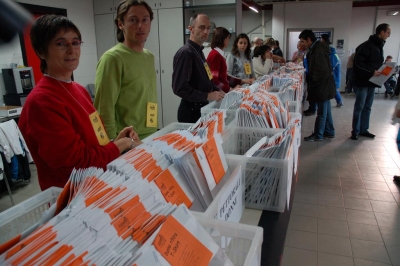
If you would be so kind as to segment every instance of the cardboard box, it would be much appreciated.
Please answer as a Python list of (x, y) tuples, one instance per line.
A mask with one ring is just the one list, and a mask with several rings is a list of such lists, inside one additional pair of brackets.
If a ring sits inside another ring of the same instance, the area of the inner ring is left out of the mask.
[(0, 106), (0, 117), (7, 117), (19, 115), (21, 114), (22, 108), (21, 106)]

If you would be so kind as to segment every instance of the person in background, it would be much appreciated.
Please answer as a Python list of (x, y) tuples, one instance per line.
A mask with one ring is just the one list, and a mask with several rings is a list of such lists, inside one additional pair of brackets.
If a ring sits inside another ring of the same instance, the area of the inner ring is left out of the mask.
[(352, 124), (351, 139), (356, 140), (358, 139), (359, 135), (370, 138), (374, 138), (376, 136), (368, 131), (371, 110), (377, 85), (369, 81), (372, 76), (378, 76), (382, 74), (377, 70), (383, 65), (383, 47), (387, 39), (391, 33), (391, 29), (389, 25), (384, 23), (377, 26), (374, 35), (371, 35), (367, 41), (359, 45), (356, 49), (353, 67), (353, 79), (356, 95), (356, 99), (354, 104)]
[(253, 58), (255, 48), (258, 47), (263, 44), (263, 42), (261, 38), (257, 37), (255, 37), (252, 44), (251, 51), (251, 58)]
[(65, 17), (54, 15), (43, 15), (36, 20), (31, 29), (30, 36), (33, 49), (40, 59), (40, 69), (44, 75), (26, 99), (19, 121), (19, 127), (23, 135), (37, 167), (40, 188), (44, 190), (53, 186), (64, 188), (74, 168), (100, 167), (105, 169), (106, 165), (118, 157), (122, 152), (139, 144), (138, 137), (131, 127), (124, 128), (116, 137), (114, 141), (110, 141), (104, 128), (101, 119), (93, 105), (90, 96), (85, 88), (71, 79), (73, 72), (79, 65), (82, 41), (81, 33), (74, 23)]
[(300, 40), (297, 44), (297, 51), (293, 53), (292, 60), (290, 60), (294, 63), (299, 64), (304, 61), (305, 51), (306, 51), (305, 47), (301, 45)]
[[(386, 91), (385, 89), (384, 97), (387, 98), (389, 94), (392, 99), (395, 96), (394, 91), (394, 90), (396, 86), (396, 82), (395, 75), (396, 75), (398, 71), (395, 71), (384, 84)], [(388, 55), (384, 63), (391, 62), (392, 62), (393, 57), (390, 55)]]
[(272, 50), (275, 44), (275, 40), (271, 37), (267, 38), (264, 42), (265, 45), (268, 45)]
[(207, 58), (207, 64), (208, 62), (213, 77), (212, 80), (215, 85), (226, 93), (230, 91), (231, 87), (240, 87), (241, 84), (244, 84), (244, 80), (239, 79), (228, 75), (227, 72), (227, 67), (224, 55), (223, 49), (227, 47), (229, 43), (231, 35), (227, 29), (222, 27), (217, 27), (213, 32), (211, 44), (212, 51), (209, 54)]
[(354, 91), (353, 90), (353, 64), (355, 53), (352, 53), (349, 58), (347, 63), (346, 78), (346, 88), (345, 86), (346, 95), (355, 95)]
[(252, 60), (255, 76), (257, 78), (264, 75), (268, 74), (269, 71), (272, 70), (273, 64), (271, 49), (269, 46), (265, 45), (261, 45), (254, 50), (254, 56)]
[(335, 99), (337, 104), (336, 107), (339, 107), (344, 106), (339, 90), (340, 86), (340, 78), (341, 65), (340, 60), (336, 52), (336, 50), (333, 46), (330, 41), (329, 35), (327, 34), (322, 34), (321, 38), (321, 42), (324, 43), (328, 45), (330, 50), (330, 54), (329, 54), (331, 66), (332, 68), (335, 81), (336, 89)]
[(150, 31), (151, 25), (153, 18), (153, 11), (147, 3), (137, 0), (122, 0), (118, 6), (117, 11), (117, 15), (114, 21), (117, 31), (117, 39), (119, 43), (104, 53), (99, 60), (96, 71), (95, 86), (96, 90), (94, 104), (104, 121), (107, 133), (111, 139), (115, 138), (120, 130), (129, 125), (133, 125), (141, 140), (156, 132), (158, 124), (157, 111), (159, 107), (157, 104), (156, 75), (153, 54), (148, 50), (144, 48), (145, 43)]
[(182, 98), (178, 110), (177, 118), (180, 123), (195, 123), (201, 116), (201, 108), (209, 103), (207, 101), (220, 100), (224, 98), (224, 92), (214, 85), (212, 81), (213, 77), (203, 53), (203, 43), (207, 40), (210, 30), (211, 25), (210, 20), (206, 14), (195, 14), (190, 19), (189, 26), (190, 36), (185, 45), (176, 52), (173, 62), (172, 87), (174, 94)]
[(280, 46), (279, 41), (275, 40), (273, 48), (274, 48), (272, 52), (273, 54), (278, 56), (283, 57), (283, 54), (281, 48), (280, 50)]
[(247, 35), (241, 32), (235, 39), (231, 53), (229, 53), (226, 60), (227, 64), (227, 69), (228, 75), (244, 80), (244, 83), (248, 84), (252, 84), (255, 79), (254, 77), (254, 73), (251, 61), (249, 42), (249, 39)]
[(304, 138), (305, 141), (321, 141), (325, 138), (335, 138), (335, 131), (331, 111), (330, 99), (334, 98), (335, 94), (335, 84), (330, 61), (329, 54), (330, 51), (327, 45), (317, 40), (312, 30), (306, 29), (301, 32), (299, 36), (302, 45), (304, 45), (309, 50), (306, 56), (307, 67), (308, 71), (306, 77), (308, 86), (307, 89), (308, 94), (307, 99), (308, 101), (317, 103), (317, 116), (315, 121), (314, 132), (309, 136)]

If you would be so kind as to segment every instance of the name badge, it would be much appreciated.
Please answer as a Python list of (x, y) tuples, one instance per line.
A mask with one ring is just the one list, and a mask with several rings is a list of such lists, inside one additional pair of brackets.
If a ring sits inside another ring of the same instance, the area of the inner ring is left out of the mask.
[(147, 102), (147, 110), (146, 123), (146, 127), (157, 127), (157, 117), (158, 113), (157, 108), (157, 103)]
[(246, 74), (248, 75), (252, 74), (251, 67), (250, 63), (246, 62), (248, 63), (244, 63), (245, 73)]
[(89, 115), (89, 117), (91, 122), (97, 138), (99, 143), (99, 144), (103, 146), (108, 144), (110, 141), (104, 127), (102, 123), (99, 115), (97, 111), (96, 111)]
[(204, 64), (204, 68), (205, 67), (207, 73), (210, 80), (213, 78), (212, 75), (211, 71), (206, 61)]

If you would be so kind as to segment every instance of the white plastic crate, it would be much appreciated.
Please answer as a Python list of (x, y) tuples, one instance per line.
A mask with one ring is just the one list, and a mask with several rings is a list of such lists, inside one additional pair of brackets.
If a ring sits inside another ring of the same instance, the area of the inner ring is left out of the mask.
[(225, 124), (225, 125), (229, 125), (236, 117), (236, 110), (232, 110), (220, 109), (221, 101), (211, 101), (210, 103), (201, 108), (201, 116), (204, 116), (212, 112), (213, 111), (224, 110), (226, 111)]
[(289, 101), (289, 111), (295, 113), (301, 113), (301, 102), (299, 101)]
[(142, 140), (142, 141), (146, 143), (154, 139), (155, 138), (165, 135), (172, 132), (176, 130), (185, 130), (189, 128), (191, 126), (195, 124), (191, 123), (184, 123), (174, 122), (161, 129), (149, 136)]
[[(289, 158), (283, 159), (275, 159), (252, 157), (246, 157), (242, 156), (263, 137), (268, 136), (272, 136), (284, 130), (282, 129), (269, 129), (253, 128), (233, 127), (228, 131), (224, 132), (222, 137), (224, 142), (222, 146), (227, 158), (236, 157), (242, 160), (245, 173), (245, 206), (250, 208), (273, 211), (279, 212), (283, 212), (285, 208), (288, 193), (288, 189), (291, 185), (293, 170), (293, 159), (294, 145), (292, 145), (292, 150)], [(248, 200), (250, 194), (258, 192), (258, 183), (267, 181), (258, 173), (262, 173), (266, 168), (277, 171), (279, 171), (277, 190), (274, 192), (275, 198), (271, 199), (267, 202), (263, 202), (255, 204)]]
[(216, 243), (223, 249), (225, 253), (235, 266), (257, 266), (261, 265), (261, 247), (263, 240), (263, 230), (261, 227), (242, 224), (228, 222), (215, 220), (212, 220), (200, 214), (195, 214), (196, 217), (205, 230), (209, 233)]
[(23, 232), (27, 229), (39, 222), (40, 219), (43, 213), (50, 208), (51, 205), (55, 203), (59, 194), (61, 193), (62, 189), (56, 187), (52, 187), (10, 208), (5, 211), (0, 213), (0, 244), (4, 243)]
[(212, 202), (204, 212), (198, 209), (194, 208), (189, 209), (195, 213), (203, 214), (207, 217), (214, 219), (218, 219), (219, 206), (219, 202), (228, 200), (229, 205), (233, 199), (229, 199), (222, 197), (227, 193), (230, 186), (233, 185), (233, 182), (238, 182), (235, 177), (234, 173), (239, 170), (240, 166), (241, 177), (240, 181), (241, 187), (241, 191), (237, 191), (231, 196), (235, 196), (236, 193), (241, 193), (241, 199), (240, 205), (236, 203), (235, 208), (240, 208), (237, 206), (241, 206), (241, 209), (236, 209), (231, 211), (236, 211), (240, 212), (240, 216), (238, 220), (234, 221), (228, 218), (231, 222), (239, 222), (241, 216), (243, 212), (245, 205), (244, 201), (245, 197), (245, 182), (244, 169), (243, 164), (241, 158), (235, 157), (226, 157), (228, 167), (228, 171), (222, 179), (220, 183), (216, 187), (219, 191), (214, 198)]

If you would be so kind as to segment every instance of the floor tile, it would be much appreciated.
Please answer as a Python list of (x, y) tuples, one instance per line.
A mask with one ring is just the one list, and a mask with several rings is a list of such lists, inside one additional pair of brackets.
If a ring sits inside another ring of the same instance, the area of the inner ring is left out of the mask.
[(334, 207), (328, 206), (318, 205), (318, 218), (332, 219), (337, 220), (341, 220), (346, 221), (346, 217), (345, 210), (344, 208)]
[(376, 174), (364, 173), (361, 175), (363, 180), (379, 182), (385, 182), (385, 180), (381, 174)]
[(330, 195), (324, 194), (319, 194), (318, 197), (318, 204), (321, 205), (331, 206), (338, 207), (343, 207), (344, 205), (343, 197), (341, 196)]
[(380, 182), (368, 181), (364, 181), (365, 188), (368, 190), (373, 190), (386, 191), (390, 191), (390, 190), (386, 183)]
[(400, 246), (400, 229), (386, 227), (380, 226), (382, 227), (379, 227), (382, 237), (386, 246)]
[(377, 225), (377, 221), (373, 212), (364, 211), (348, 209), (345, 209), (347, 221), (350, 222), (365, 224), (373, 225)]
[(330, 186), (339, 187), (341, 186), (339, 177), (334, 177), (320, 176), (319, 174), (318, 179), (318, 184), (321, 185)]
[(366, 189), (350, 188), (342, 188), (343, 193), (343, 197), (358, 198), (365, 199), (369, 199), (368, 196), (367, 191)]
[(318, 204), (318, 194), (308, 193), (300, 192), (296, 191), (294, 197), (294, 202), (310, 204)]
[(318, 205), (308, 204), (294, 202), (292, 208), (291, 214), (303, 216), (318, 217)]
[(363, 181), (360, 179), (355, 179), (343, 178), (339, 178), (341, 179), (341, 183), (342, 187), (360, 188), (363, 189), (364, 187)]
[(387, 183), (387, 185), (390, 191), (393, 192), (399, 193), (400, 192), (400, 188), (399, 185), (393, 183), (391, 184)]
[(300, 183), (296, 184), (296, 192), (313, 193), (318, 193), (318, 186), (317, 184), (309, 183)]
[(367, 190), (367, 191), (369, 198), (370, 199), (376, 201), (394, 202), (396, 202), (394, 198), (392, 193), (390, 192), (383, 191)]
[(393, 265), (398, 266), (400, 265), (400, 246), (388, 246), (386, 247), (389, 254), (390, 259)]
[(318, 219), (314, 217), (300, 216), (291, 214), (288, 228), (293, 230), (302, 231), (312, 232), (317, 233), (318, 229)]
[(294, 266), (292, 265), (301, 266), (316, 266), (318, 265), (317, 260), (317, 252), (308, 250), (293, 248), (285, 246), (282, 261), (282, 266)]
[[(342, 178), (349, 178), (353, 179), (353, 178), (357, 179), (361, 179), (361, 176), (359, 172), (357, 171), (346, 171), (340, 170), (339, 173), (339, 177)], [(352, 166), (349, 168), (354, 170), (354, 166)]]
[(318, 251), (321, 252), (332, 254), (347, 256), (352, 256), (352, 250), (349, 238), (334, 236), (318, 234)]
[(377, 242), (381, 242), (382, 243), (383, 241), (380, 230), (378, 226), (372, 225), (362, 224), (349, 222), (348, 225), (350, 236), (350, 238)]
[(382, 243), (375, 242), (355, 239), (351, 239), (351, 245), (354, 257), (369, 260), (386, 263), (390, 264), (391, 262), (389, 258), (388, 252), (387, 252), (384, 244)]
[(334, 195), (338, 196), (342, 196), (342, 191), (340, 187), (327, 186), (323, 185), (318, 185), (318, 194)]
[(399, 214), (389, 213), (383, 213), (375, 212), (376, 222), (377, 220), (378, 226), (397, 228), (395, 229), (400, 229), (400, 216)]
[(355, 266), (389, 266), (392, 264), (387, 264), (379, 262), (372, 261), (368, 260), (358, 259), (360, 258), (354, 258), (354, 260)]
[(351, 209), (368, 211), (372, 211), (372, 206), (371, 208), (370, 200), (365, 199), (349, 198), (345, 198), (344, 200), (345, 208), (347, 209)]
[(319, 252), (318, 253), (318, 266), (338, 266), (336, 265), (345, 266), (354, 266), (353, 258), (352, 257), (348, 257), (337, 255)]
[(285, 242), (285, 246), (296, 248), (311, 250), (317, 251), (317, 234), (315, 233), (300, 231), (288, 229)]
[(342, 221), (326, 219), (318, 218), (318, 234), (334, 235), (335, 236), (349, 237), (349, 232), (348, 228), (347, 223), (346, 221)]
[(400, 210), (398, 204), (396, 203), (391, 202), (375, 201), (371, 200), (371, 204), (374, 212), (393, 213), (399, 213), (400, 215)]

